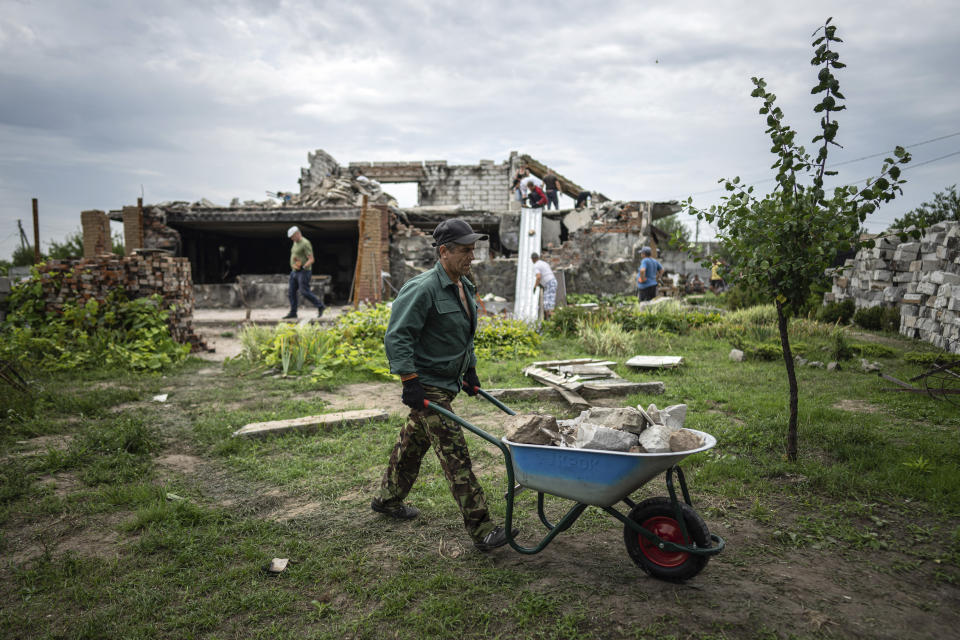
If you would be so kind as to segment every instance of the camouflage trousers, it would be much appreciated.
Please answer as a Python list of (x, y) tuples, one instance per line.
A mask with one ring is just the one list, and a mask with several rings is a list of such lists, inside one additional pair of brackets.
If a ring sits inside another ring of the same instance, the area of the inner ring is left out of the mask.
[[(460, 509), (466, 529), (474, 540), (480, 540), (494, 528), (489, 516), (484, 493), (472, 470), (471, 460), (462, 429), (459, 425), (430, 410), (412, 410), (391, 453), (389, 464), (381, 483), (380, 498), (383, 502), (402, 501), (408, 494), (418, 475), (423, 457), (432, 444), (446, 478), (450, 490)], [(452, 411), (450, 403), (456, 394), (436, 387), (424, 385), (426, 399)]]

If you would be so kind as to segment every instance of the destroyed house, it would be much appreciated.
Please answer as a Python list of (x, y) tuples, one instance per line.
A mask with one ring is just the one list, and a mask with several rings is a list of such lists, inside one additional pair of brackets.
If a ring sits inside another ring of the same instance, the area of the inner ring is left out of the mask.
[[(308, 166), (301, 169), (299, 194), (277, 192), (265, 201), (233, 201), (226, 207), (205, 200), (134, 206), (111, 212), (111, 219), (123, 220), (128, 247), (166, 250), (189, 259), (199, 304), (235, 306), (257, 301), (242, 299), (244, 289), (256, 279), (272, 282), (281, 300), (289, 268), (288, 226), (297, 225), (313, 245), (315, 255), (314, 282), (323, 288), (329, 302), (344, 303), (387, 299), (410, 277), (434, 264), (431, 231), (442, 219), (454, 216), (467, 220), (475, 229), (490, 236), (489, 242), (478, 244), (476, 274), (482, 291), (512, 292), (515, 277), (520, 205), (510, 190), (514, 174), (525, 165), (534, 176), (546, 175), (547, 167), (531, 157), (514, 152), (502, 164), (483, 159), (477, 165), (451, 165), (444, 161), (394, 162), (352, 162), (344, 167), (322, 149), (308, 154)], [(594, 192), (590, 206), (580, 210), (543, 211), (542, 255), (555, 266), (568, 274), (568, 290), (576, 291), (581, 283), (588, 291), (630, 290), (641, 245), (654, 243), (652, 220), (678, 211), (677, 203), (613, 202)], [(419, 205), (402, 209), (382, 185), (416, 183)], [(573, 198), (585, 189), (558, 173), (560, 191)]]

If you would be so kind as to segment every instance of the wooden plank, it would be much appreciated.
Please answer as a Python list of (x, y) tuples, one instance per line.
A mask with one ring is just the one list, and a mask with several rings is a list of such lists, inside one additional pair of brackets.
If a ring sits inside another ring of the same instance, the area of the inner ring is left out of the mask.
[(585, 364), (606, 365), (608, 366), (618, 364), (614, 361), (604, 361), (591, 358), (579, 358), (577, 359), (542, 361), (533, 362), (531, 366), (540, 367), (553, 368), (558, 366), (565, 365)]
[[(603, 385), (589, 386), (585, 385), (580, 394), (584, 399), (594, 400), (598, 399), (630, 395), (638, 393), (657, 395), (664, 393), (665, 387), (663, 382), (650, 382), (636, 383), (622, 380), (620, 384), (609, 386)], [(501, 389), (485, 389), (491, 395), (504, 401), (531, 400), (547, 401), (552, 400), (556, 401), (562, 398), (559, 390), (551, 386), (539, 386), (537, 387), (505, 388)]]
[(579, 376), (582, 380), (587, 378), (585, 377), (614, 378), (618, 377), (616, 373), (607, 366), (591, 364), (577, 364), (573, 365), (561, 365), (558, 371), (562, 374), (567, 374)]
[(275, 434), (295, 431), (302, 433), (313, 433), (323, 427), (344, 424), (361, 424), (369, 422), (386, 420), (389, 416), (387, 411), (375, 409), (361, 410), (326, 414), (283, 420), (254, 423), (248, 424), (233, 433), (233, 437), (264, 437)]
[(523, 370), (523, 374), (543, 384), (561, 386), (570, 391), (575, 392), (581, 388), (583, 384), (575, 380), (572, 380), (538, 367), (528, 366)]

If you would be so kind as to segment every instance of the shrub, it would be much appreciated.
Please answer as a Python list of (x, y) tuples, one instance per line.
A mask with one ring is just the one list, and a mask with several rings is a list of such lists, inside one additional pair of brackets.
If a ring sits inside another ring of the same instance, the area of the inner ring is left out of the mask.
[(947, 353), (943, 352), (909, 352), (904, 355), (905, 360), (912, 363), (924, 365), (937, 365), (960, 362), (960, 354)]
[(607, 320), (602, 320), (598, 322), (592, 322), (583, 319), (578, 325), (577, 332), (583, 348), (594, 355), (626, 356), (631, 352), (634, 340), (632, 335), (617, 323)]
[(899, 309), (894, 307), (886, 307), (879, 306), (875, 307), (863, 308), (857, 310), (853, 316), (853, 322), (864, 329), (880, 331), (891, 331), (896, 332), (899, 328), (900, 318)]
[(851, 359), (854, 353), (853, 349), (846, 339), (845, 333), (841, 330), (836, 330), (833, 335), (833, 340), (831, 356), (834, 361), (843, 361)]
[[(328, 330), (316, 324), (298, 325), (281, 324), (275, 328), (247, 327), (239, 334), (243, 349), (242, 357), (248, 362), (274, 368), (289, 376), (310, 375), (314, 381), (329, 379), (341, 371), (363, 371), (380, 378), (390, 378), (383, 340), (389, 320), (390, 310), (384, 303), (344, 313)], [(533, 329), (519, 321), (498, 317), (480, 317), (475, 340), (475, 349), (478, 356), (488, 358), (526, 357), (538, 354), (540, 338)]]
[(897, 355), (896, 350), (888, 346), (874, 343), (855, 343), (850, 346), (852, 350), (861, 357), (878, 358), (891, 358)]
[(762, 305), (757, 305), (739, 309), (726, 314), (723, 319), (725, 324), (750, 326), (761, 327), (776, 327), (778, 322), (776, 307), (771, 304), (766, 304)]
[(741, 283), (737, 283), (730, 288), (724, 295), (722, 299), (727, 309), (734, 310), (770, 303), (770, 297), (757, 289), (752, 289)]
[(854, 301), (850, 298), (841, 302), (832, 302), (820, 308), (816, 316), (819, 321), (832, 324), (849, 324), (853, 317), (856, 310)]
[(0, 356), (24, 366), (29, 365), (51, 370), (61, 370), (105, 365), (137, 370), (158, 370), (182, 361), (189, 353), (191, 347), (173, 341), (167, 321), (169, 311), (162, 308), (161, 298), (157, 295), (129, 300), (122, 290), (114, 290), (104, 301), (66, 302), (60, 312), (46, 310), (39, 280), (31, 278), (15, 286), (11, 293), (10, 306), (11, 311), (2, 328), (4, 335), (0, 343)]
[(505, 318), (501, 316), (484, 316), (479, 319), (478, 327), (474, 340), (475, 352), (480, 359), (500, 359), (526, 357), (531, 357), (537, 355), (541, 341), (540, 337), (533, 328), (519, 320)]

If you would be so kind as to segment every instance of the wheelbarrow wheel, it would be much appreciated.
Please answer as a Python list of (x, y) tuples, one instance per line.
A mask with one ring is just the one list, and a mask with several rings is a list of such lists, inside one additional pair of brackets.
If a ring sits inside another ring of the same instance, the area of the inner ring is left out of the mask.
[[(664, 497), (654, 497), (646, 500), (636, 505), (629, 514), (630, 519), (665, 540), (680, 544), (688, 545), (692, 542), (703, 548), (711, 546), (711, 539), (706, 523), (689, 505), (679, 503), (686, 527), (692, 541), (684, 536), (671, 499)], [(629, 556), (642, 570), (656, 578), (671, 581), (682, 581), (697, 575), (708, 562), (709, 556), (660, 549), (625, 523), (624, 528), (624, 539)]]

